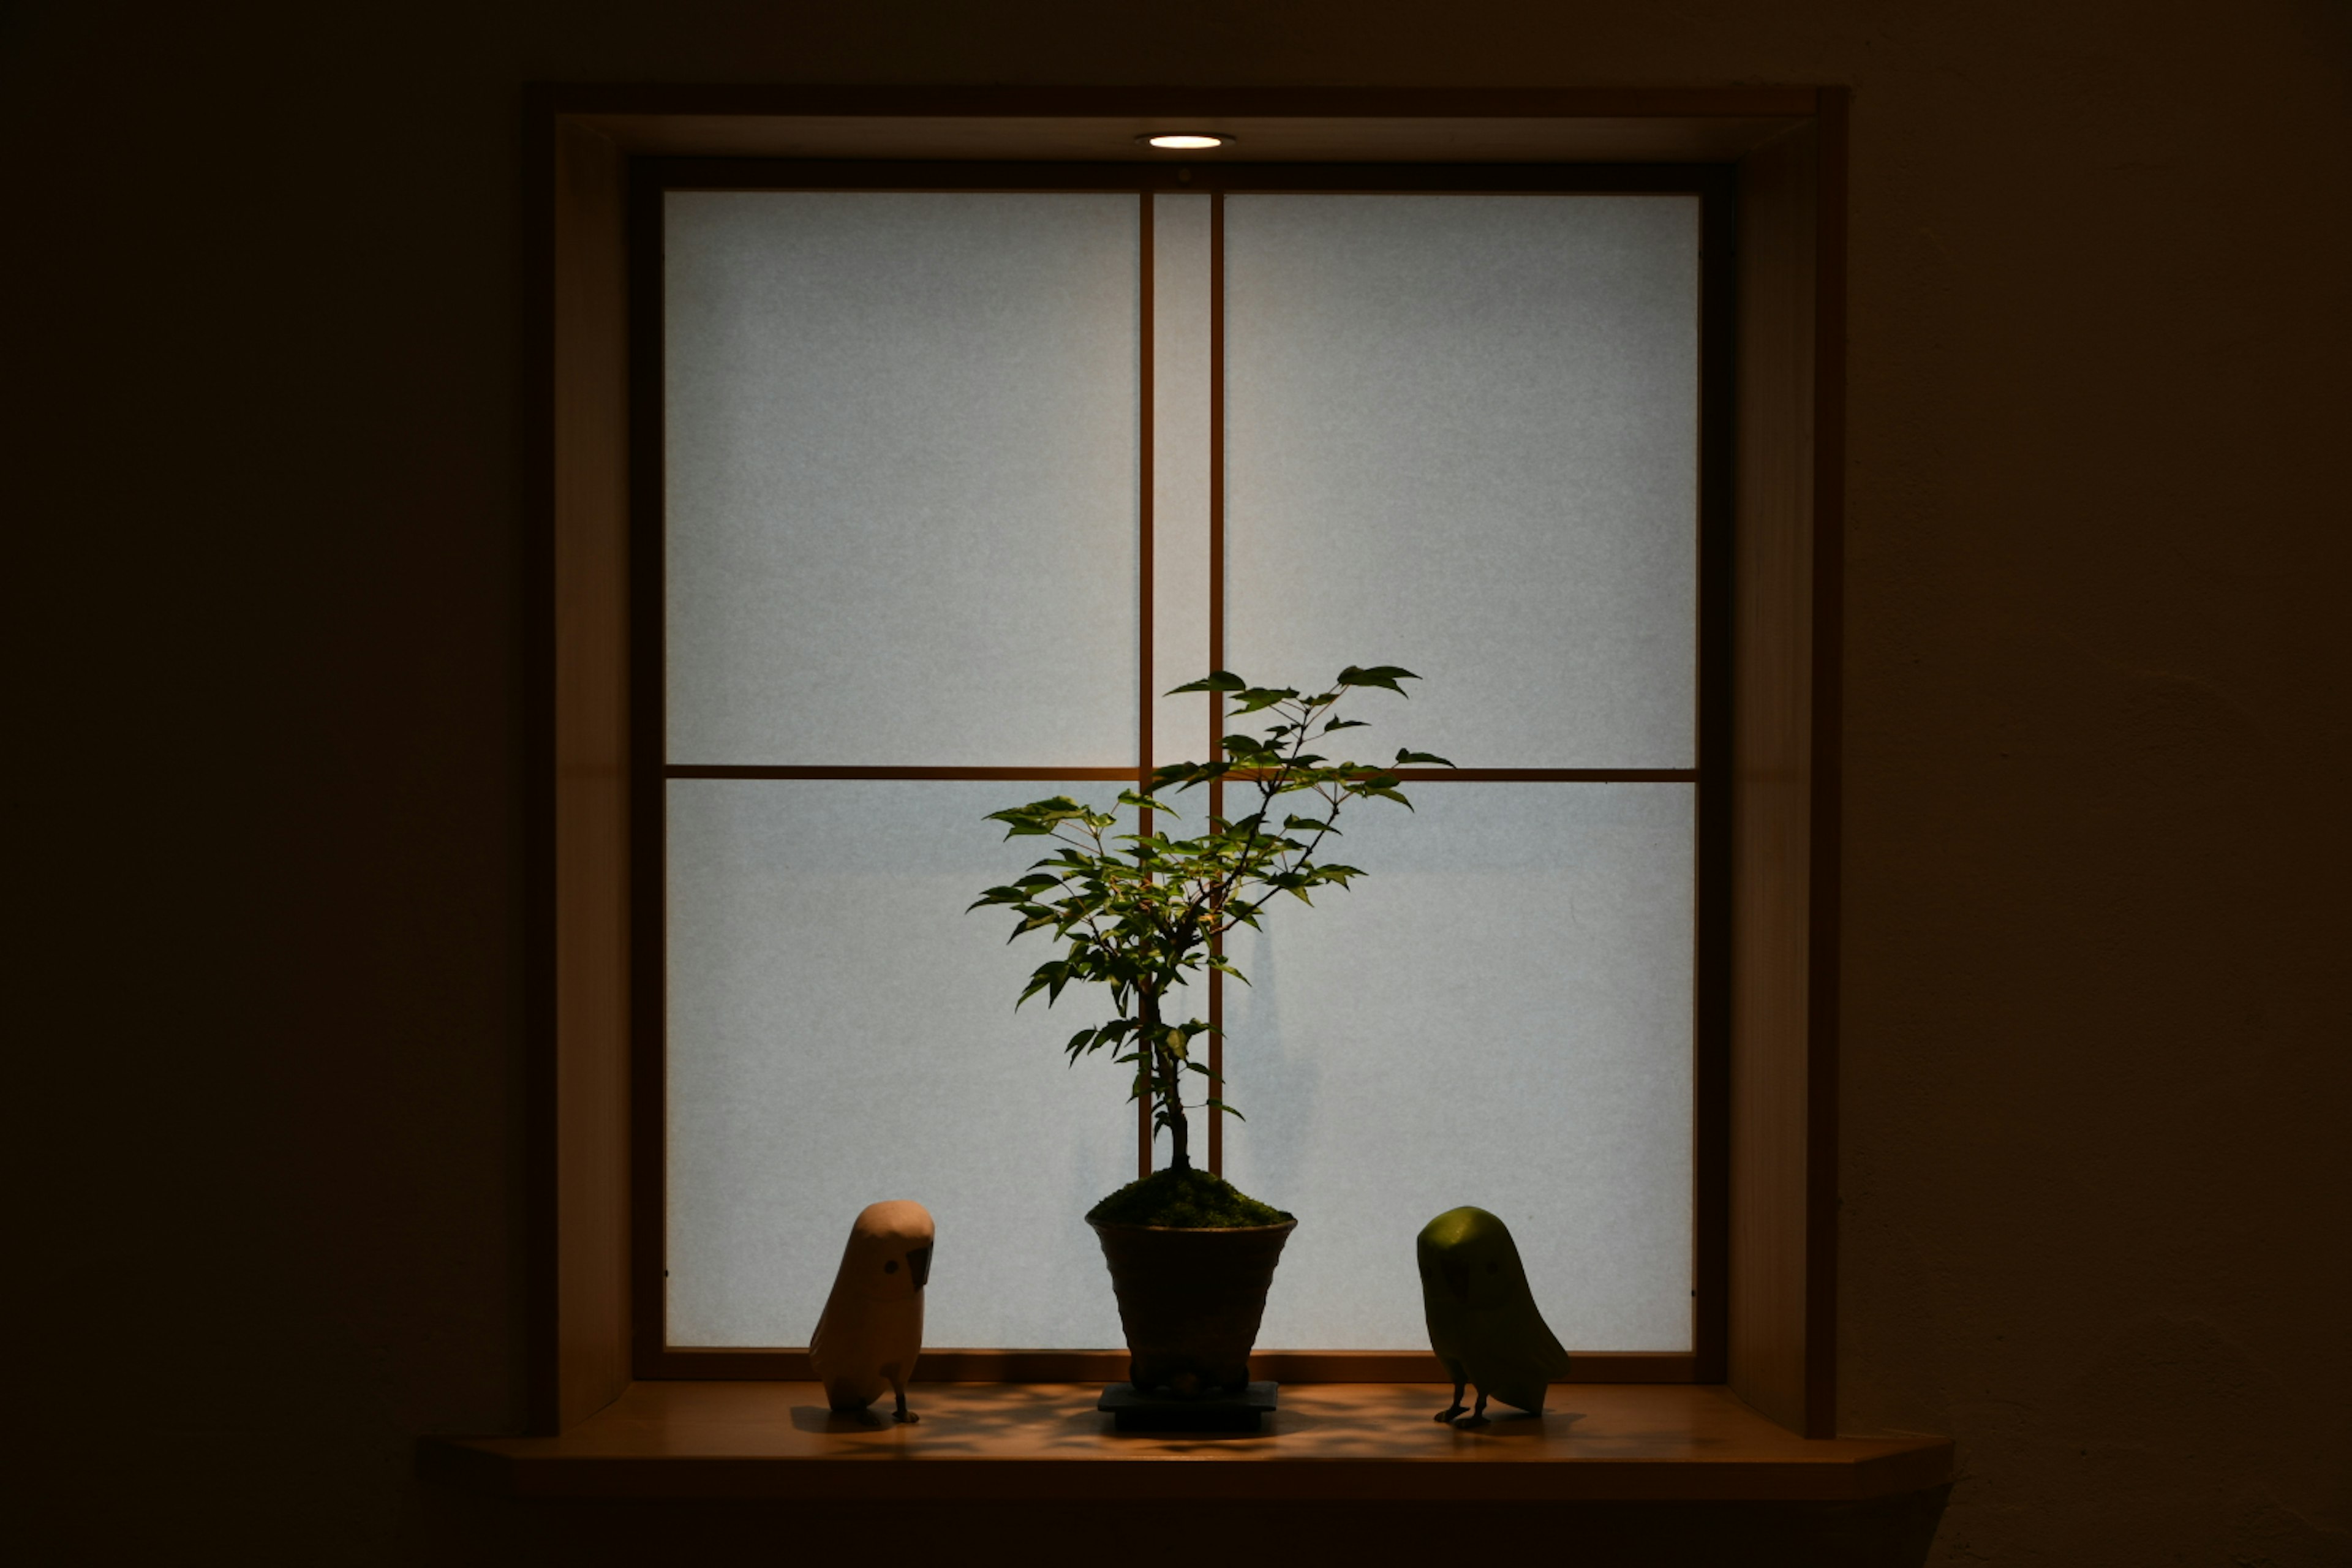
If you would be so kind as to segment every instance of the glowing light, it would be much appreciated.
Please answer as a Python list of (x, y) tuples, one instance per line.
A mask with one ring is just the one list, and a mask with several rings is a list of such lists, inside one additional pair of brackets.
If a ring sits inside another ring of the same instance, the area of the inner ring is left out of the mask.
[(1150, 135), (1143, 138), (1153, 147), (1174, 150), (1196, 150), (1215, 148), (1229, 142), (1233, 138), (1220, 134), (1200, 133), (1170, 133)]

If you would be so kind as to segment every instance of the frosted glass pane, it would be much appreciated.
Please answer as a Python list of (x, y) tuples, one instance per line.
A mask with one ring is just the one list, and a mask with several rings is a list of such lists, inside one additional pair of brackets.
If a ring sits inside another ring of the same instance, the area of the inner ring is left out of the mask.
[[(1154, 330), (1154, 693), (1196, 679), (1209, 671), (1210, 198), (1204, 195), (1155, 195)], [(1155, 697), (1154, 761), (1201, 760), (1211, 753), (1206, 696)]]
[(1412, 743), (1470, 766), (1691, 766), (1695, 697), (1698, 201), (1689, 196), (1244, 195), (1227, 201), (1227, 647), (1232, 667), (1255, 679), (1318, 682), (1349, 662), (1399, 662), (1427, 678), (1414, 691)]
[(1138, 198), (1111, 194), (691, 193), (667, 196), (667, 429), (668, 731), (671, 760), (709, 763), (1127, 765), (1136, 757), (1139, 313)]
[(1426, 1348), (1412, 1240), (1427, 1219), (1462, 1204), (1498, 1213), (1512, 1227), (1547, 1321), (1571, 1350), (1678, 1351), (1691, 1348), (1693, 794), (1687, 785), (1451, 784), (1415, 789), (1416, 812), (1364, 810), (1343, 818), (1349, 860), (1369, 874), (1348, 894), (1318, 897), (1317, 909), (1275, 909), (1264, 937), (1244, 932), (1228, 949), (1254, 984), (1226, 985), (1226, 1083), (1248, 1121), (1227, 1129), (1225, 1172), (1242, 1189), (1300, 1216), (1271, 1293), (1260, 1344), (1267, 1348)]
[(1114, 1299), (1085, 1210), (1135, 1174), (1136, 1122), (1119, 1068), (1104, 1053), (1069, 1068), (1056, 1048), (1080, 1026), (1109, 1016), (1092, 997), (1013, 1009), (1026, 973), (1051, 953), (1036, 936), (1007, 945), (1013, 918), (1001, 910), (961, 911), (983, 887), (1011, 879), (1043, 853), (1036, 838), (1003, 842), (986, 812), (1056, 793), (1105, 801), (1118, 786), (1009, 783), (675, 781), (669, 785), (668, 1307), (672, 1342), (695, 1346), (804, 1346), (819, 1315), (853, 1217), (871, 1201), (909, 1197), (927, 1205), (939, 1226), (925, 1338), (932, 1347), (1112, 1347), (1122, 1342)]

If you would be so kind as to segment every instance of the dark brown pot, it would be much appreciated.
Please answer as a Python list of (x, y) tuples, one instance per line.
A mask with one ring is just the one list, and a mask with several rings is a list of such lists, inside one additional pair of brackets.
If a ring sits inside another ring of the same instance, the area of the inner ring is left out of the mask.
[(1262, 1318), (1265, 1297), (1284, 1245), (1297, 1222), (1289, 1220), (1273, 1226), (1233, 1228), (1181, 1228), (1094, 1224), (1114, 1283), (1130, 1358), (1130, 1381), (1140, 1391), (1166, 1390), (1181, 1395), (1242, 1390), (1249, 1382), (1248, 1360)]

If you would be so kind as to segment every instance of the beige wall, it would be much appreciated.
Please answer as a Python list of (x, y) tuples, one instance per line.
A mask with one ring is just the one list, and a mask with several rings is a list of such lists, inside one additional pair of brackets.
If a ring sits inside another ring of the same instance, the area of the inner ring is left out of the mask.
[(789, 1544), (792, 1527), (759, 1513), (509, 1510), (421, 1489), (409, 1478), (411, 1436), (519, 1420), (520, 868), (518, 84), (560, 79), (1634, 85), (1851, 82), (1855, 94), (1843, 1380), (1846, 1426), (1953, 1432), (1965, 1465), (1933, 1560), (2095, 1564), (2347, 1562), (2347, 646), (2348, 12), (2339, 0), (1793, 0), (1625, 4), (660, 2), (148, 5), (38, 0), (0, 18), (0, 113), (6, 124), (7, 532), (16, 875), (11, 991), (37, 1004), (9, 1034), (7, 1120), (21, 1176), (16, 1409), (54, 1561), (429, 1563), (616, 1552), (673, 1527), (715, 1555)]

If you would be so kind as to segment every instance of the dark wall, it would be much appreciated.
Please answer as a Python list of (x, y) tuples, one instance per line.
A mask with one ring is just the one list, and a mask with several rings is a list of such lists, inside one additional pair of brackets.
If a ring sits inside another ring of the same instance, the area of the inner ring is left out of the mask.
[(1955, 1433), (1964, 1466), (1934, 1560), (2085, 1564), (2346, 1563), (2347, 1548), (2347, 486), (2348, 20), (2341, 1), (1656, 0), (1644, 5), (901, 0), (848, 6), (704, 0), (179, 5), (41, 0), (0, 18), (0, 109), (7, 135), (5, 349), (13, 904), (7, 1122), (20, 1173), (16, 1421), (50, 1561), (455, 1562), (690, 1528), (701, 1556), (789, 1543), (776, 1519), (503, 1510), (420, 1489), (408, 1476), (414, 1434), (509, 1428), (520, 1420), (520, 637), (518, 89), (528, 79), (1854, 86), (1843, 1383), (1846, 1426)]

